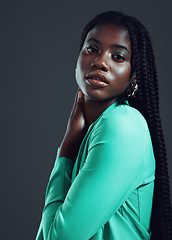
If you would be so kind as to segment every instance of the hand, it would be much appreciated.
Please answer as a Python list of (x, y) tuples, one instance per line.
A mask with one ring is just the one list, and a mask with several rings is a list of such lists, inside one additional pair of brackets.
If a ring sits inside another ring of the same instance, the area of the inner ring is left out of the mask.
[(71, 160), (76, 160), (77, 155), (82, 141), (87, 131), (86, 126), (84, 115), (84, 96), (81, 90), (79, 89), (77, 94), (75, 98), (74, 106), (73, 107), (69, 118), (65, 135), (60, 148), (59, 157), (67, 157), (73, 159)]

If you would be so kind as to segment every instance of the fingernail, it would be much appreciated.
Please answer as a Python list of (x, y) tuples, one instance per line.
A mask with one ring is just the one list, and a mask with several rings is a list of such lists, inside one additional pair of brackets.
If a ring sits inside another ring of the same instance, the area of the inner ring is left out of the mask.
[(82, 96), (81, 90), (79, 90), (78, 93), (78, 97), (81, 98)]

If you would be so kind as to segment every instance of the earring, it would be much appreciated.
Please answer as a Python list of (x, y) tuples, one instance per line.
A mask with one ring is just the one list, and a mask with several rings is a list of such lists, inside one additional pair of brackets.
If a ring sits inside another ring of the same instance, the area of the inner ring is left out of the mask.
[(129, 87), (127, 93), (128, 98), (132, 98), (136, 96), (136, 94), (138, 91), (138, 86), (137, 82), (132, 82)]

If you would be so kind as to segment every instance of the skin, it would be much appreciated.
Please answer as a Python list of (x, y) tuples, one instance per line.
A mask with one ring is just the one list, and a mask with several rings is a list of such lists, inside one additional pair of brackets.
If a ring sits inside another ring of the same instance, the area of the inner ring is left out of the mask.
[[(75, 161), (81, 143), (90, 124), (94, 122), (103, 112), (107, 108), (112, 104), (117, 101), (118, 97), (128, 88), (131, 71), (131, 66), (130, 62), (131, 56), (131, 46), (129, 36), (127, 31), (111, 24), (103, 24), (95, 27), (88, 33), (78, 58), (76, 68), (76, 79), (79, 89), (75, 99), (74, 105), (70, 115), (65, 135), (60, 148), (59, 157), (68, 157)], [(134, 81), (133, 77), (132, 81)]]

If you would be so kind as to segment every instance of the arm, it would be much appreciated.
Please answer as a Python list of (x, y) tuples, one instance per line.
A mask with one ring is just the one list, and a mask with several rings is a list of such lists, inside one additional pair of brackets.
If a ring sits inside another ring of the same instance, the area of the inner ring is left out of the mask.
[(75, 161), (82, 141), (87, 131), (87, 129), (85, 121), (83, 107), (84, 109), (84, 96), (80, 89), (78, 90), (72, 110), (69, 118), (65, 135), (60, 148), (59, 157), (67, 157)]
[[(75, 240), (79, 239), (86, 240), (90, 239), (109, 219), (118, 209), (135, 189), (143, 182), (144, 176), (143, 172), (145, 148), (144, 147), (145, 128), (141, 125), (132, 119), (125, 119), (125, 121), (120, 119), (113, 123), (107, 119), (103, 119), (100, 125), (96, 129), (95, 133), (90, 140), (89, 151), (85, 164), (75, 179), (68, 191), (64, 201), (50, 203), (46, 207), (43, 214), (43, 220), (42, 224), (43, 230), (44, 240)], [(53, 192), (55, 188), (58, 189), (58, 183), (49, 182), (49, 193)], [(57, 160), (60, 161), (62, 157)]]
[[(81, 143), (86, 131), (84, 116), (83, 111), (83, 93), (79, 90), (76, 96), (73, 108), (70, 115), (65, 135), (60, 148), (58, 151), (54, 167), (50, 176), (49, 182), (47, 187), (45, 199), (45, 205), (43, 211), (43, 216), (46, 215), (46, 217), (42, 217), (42, 219), (37, 233), (36, 240), (48, 239), (44, 237), (47, 231), (49, 230), (51, 222), (52, 222), (55, 216), (56, 211), (60, 205), (64, 200), (68, 190), (71, 184), (71, 174), (76, 157)], [(43, 228), (44, 230), (44, 236), (43, 235)]]
[[(36, 238), (36, 240), (44, 240), (43, 233), (43, 226), (45, 226), (44, 229), (44, 233), (48, 228), (49, 230), (50, 225), (54, 218), (56, 211), (60, 205), (64, 202), (65, 197), (71, 184), (71, 175), (73, 167), (74, 162), (71, 159), (63, 157), (59, 158), (59, 152), (60, 148), (58, 150), (55, 163), (50, 176), (46, 191), (45, 200), (45, 205), (43, 211), (43, 215), (38, 231)], [(44, 217), (45, 213), (47, 215), (48, 212), (48, 217), (46, 218)]]

